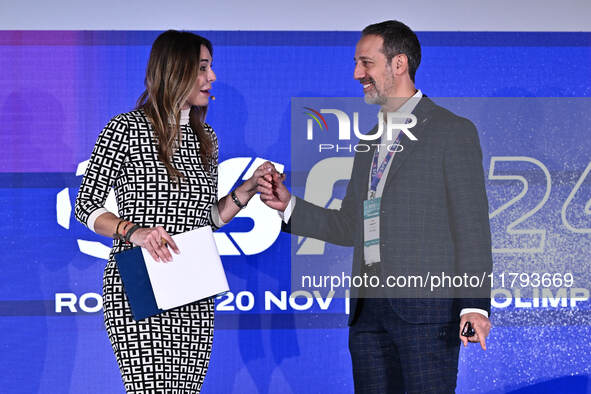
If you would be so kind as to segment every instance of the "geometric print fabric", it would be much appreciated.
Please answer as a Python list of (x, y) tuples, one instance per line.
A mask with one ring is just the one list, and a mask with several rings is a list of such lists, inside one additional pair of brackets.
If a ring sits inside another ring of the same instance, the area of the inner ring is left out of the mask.
[[(115, 116), (101, 132), (94, 148), (76, 200), (75, 217), (85, 225), (92, 212), (104, 207), (110, 188), (114, 187), (120, 217), (143, 227), (161, 226), (172, 235), (209, 225), (215, 229), (211, 219), (211, 207), (217, 200), (217, 173), (218, 145), (215, 133), (209, 125), (204, 125), (214, 144), (211, 166), (212, 172), (208, 173), (201, 164), (197, 137), (188, 124), (181, 126), (181, 141), (172, 158), (172, 165), (185, 176), (176, 183), (169, 178), (166, 168), (158, 159), (152, 126), (141, 109)], [(114, 259), (113, 254), (130, 247), (115, 239), (103, 277), (103, 303), (105, 326), (116, 357), (127, 393), (199, 393), (208, 367), (213, 338), (214, 316), (214, 302), (213, 298), (186, 305), (137, 322), (133, 318)]]
[(103, 285), (103, 302), (105, 326), (121, 373), (126, 392), (139, 394), (158, 393), (199, 393), (206, 374), (212, 349), (214, 325), (214, 299), (210, 298), (167, 311), (163, 313), (137, 322), (133, 319), (114, 260), (109, 262), (105, 270)]

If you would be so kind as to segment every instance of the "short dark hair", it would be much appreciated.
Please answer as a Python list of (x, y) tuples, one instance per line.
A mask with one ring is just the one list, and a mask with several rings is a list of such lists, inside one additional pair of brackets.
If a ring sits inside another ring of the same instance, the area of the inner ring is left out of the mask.
[(383, 41), (383, 52), (389, 64), (395, 55), (404, 54), (408, 57), (408, 66), (410, 78), (414, 82), (416, 72), (419, 66), (421, 59), (421, 49), (419, 41), (416, 35), (408, 26), (401, 22), (394, 20), (390, 20), (370, 25), (364, 28), (362, 32), (362, 36), (371, 35), (376, 35), (382, 37)]

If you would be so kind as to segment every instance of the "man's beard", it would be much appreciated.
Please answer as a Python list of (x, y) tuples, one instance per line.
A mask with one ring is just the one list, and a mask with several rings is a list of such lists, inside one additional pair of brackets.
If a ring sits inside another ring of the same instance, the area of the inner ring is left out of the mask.
[(386, 98), (382, 96), (376, 91), (368, 93), (364, 94), (364, 99), (366, 103), (367, 104), (378, 105), (382, 105), (386, 104), (387, 100)]
[(364, 99), (367, 105), (368, 104), (383, 105), (387, 102), (387, 98), (380, 94), (374, 82), (375, 81), (371, 81), (372, 87), (373, 89), (368, 92), (364, 94)]

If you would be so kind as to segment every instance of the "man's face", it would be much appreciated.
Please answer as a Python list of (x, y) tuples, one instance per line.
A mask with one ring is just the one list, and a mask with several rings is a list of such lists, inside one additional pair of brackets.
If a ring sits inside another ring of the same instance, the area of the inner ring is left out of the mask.
[(361, 38), (357, 44), (355, 54), (355, 63), (354, 78), (362, 83), (366, 103), (373, 104), (384, 105), (389, 97), (394, 97), (395, 86), (394, 81), (394, 76), (391, 65), (387, 61), (386, 57), (382, 51), (383, 43), (382, 37), (375, 35), (366, 35)]

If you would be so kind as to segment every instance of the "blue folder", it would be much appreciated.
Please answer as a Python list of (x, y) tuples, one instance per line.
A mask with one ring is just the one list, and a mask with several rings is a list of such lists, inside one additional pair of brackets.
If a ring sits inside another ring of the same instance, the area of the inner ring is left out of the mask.
[(164, 312), (164, 310), (158, 308), (150, 281), (143, 255), (140, 246), (135, 248), (120, 252), (114, 255), (116, 262), (131, 309), (134, 320), (138, 321), (157, 314)]

